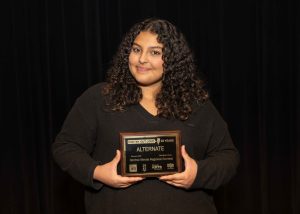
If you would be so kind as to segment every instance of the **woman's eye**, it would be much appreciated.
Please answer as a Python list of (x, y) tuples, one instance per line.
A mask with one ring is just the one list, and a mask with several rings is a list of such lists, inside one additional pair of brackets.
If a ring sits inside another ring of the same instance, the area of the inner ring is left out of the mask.
[(135, 47), (133, 47), (132, 50), (132, 52), (137, 53), (141, 52), (140, 51), (140, 49)]
[(160, 55), (161, 53), (161, 52), (154, 50), (150, 52), (152, 53), (150, 54), (155, 55)]

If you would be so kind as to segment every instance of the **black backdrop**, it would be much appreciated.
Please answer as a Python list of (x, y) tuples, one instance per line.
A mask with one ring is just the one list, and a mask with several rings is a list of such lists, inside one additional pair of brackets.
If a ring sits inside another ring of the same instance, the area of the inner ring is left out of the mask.
[(208, 81), (207, 87), (213, 101), (228, 123), (233, 139), (241, 154), (241, 161), (237, 176), (227, 185), (216, 192), (216, 203), (221, 214), (267, 214), (300, 213), (299, 202), (300, 134), (300, 16), (300, 3), (296, 0), (202, 0), (197, 1), (179, 0), (166, 1), (110, 0), (13, 0), (1, 2), (1, 30), (0, 65), (1, 95), (0, 99), (1, 125), (1, 166), (0, 175), (1, 213), (51, 214), (70, 213), (75, 214), (83, 213), (82, 187), (59, 169), (52, 161), (50, 147), (75, 99), (89, 86), (103, 80), (111, 59), (123, 35), (133, 23), (150, 16), (155, 16), (167, 19), (176, 24), (185, 34), (194, 51), (200, 67)]

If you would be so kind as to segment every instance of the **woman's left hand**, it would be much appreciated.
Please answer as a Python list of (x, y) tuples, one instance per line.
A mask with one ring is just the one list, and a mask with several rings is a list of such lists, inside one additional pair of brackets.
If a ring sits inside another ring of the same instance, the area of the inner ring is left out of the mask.
[(185, 146), (182, 146), (181, 149), (181, 153), (184, 160), (185, 166), (185, 171), (178, 173), (170, 175), (167, 175), (159, 177), (160, 180), (165, 182), (169, 184), (180, 188), (189, 189), (192, 185), (193, 184), (196, 177), (197, 173), (198, 166), (195, 160), (189, 156), (185, 149)]

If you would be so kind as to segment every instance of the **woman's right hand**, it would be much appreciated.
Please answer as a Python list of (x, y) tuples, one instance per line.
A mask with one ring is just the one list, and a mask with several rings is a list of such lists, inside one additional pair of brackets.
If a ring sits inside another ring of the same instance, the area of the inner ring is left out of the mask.
[(94, 171), (93, 178), (95, 180), (97, 180), (111, 187), (118, 188), (126, 188), (135, 183), (140, 181), (144, 179), (143, 177), (124, 177), (117, 174), (117, 166), (121, 158), (120, 150), (116, 150), (116, 155), (112, 161), (102, 165), (98, 165), (95, 169)]

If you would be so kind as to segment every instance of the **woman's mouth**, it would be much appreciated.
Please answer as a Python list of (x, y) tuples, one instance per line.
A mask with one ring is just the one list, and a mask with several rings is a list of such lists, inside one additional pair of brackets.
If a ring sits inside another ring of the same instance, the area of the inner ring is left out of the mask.
[(149, 68), (140, 66), (136, 66), (138, 72), (146, 72), (152, 69)]

